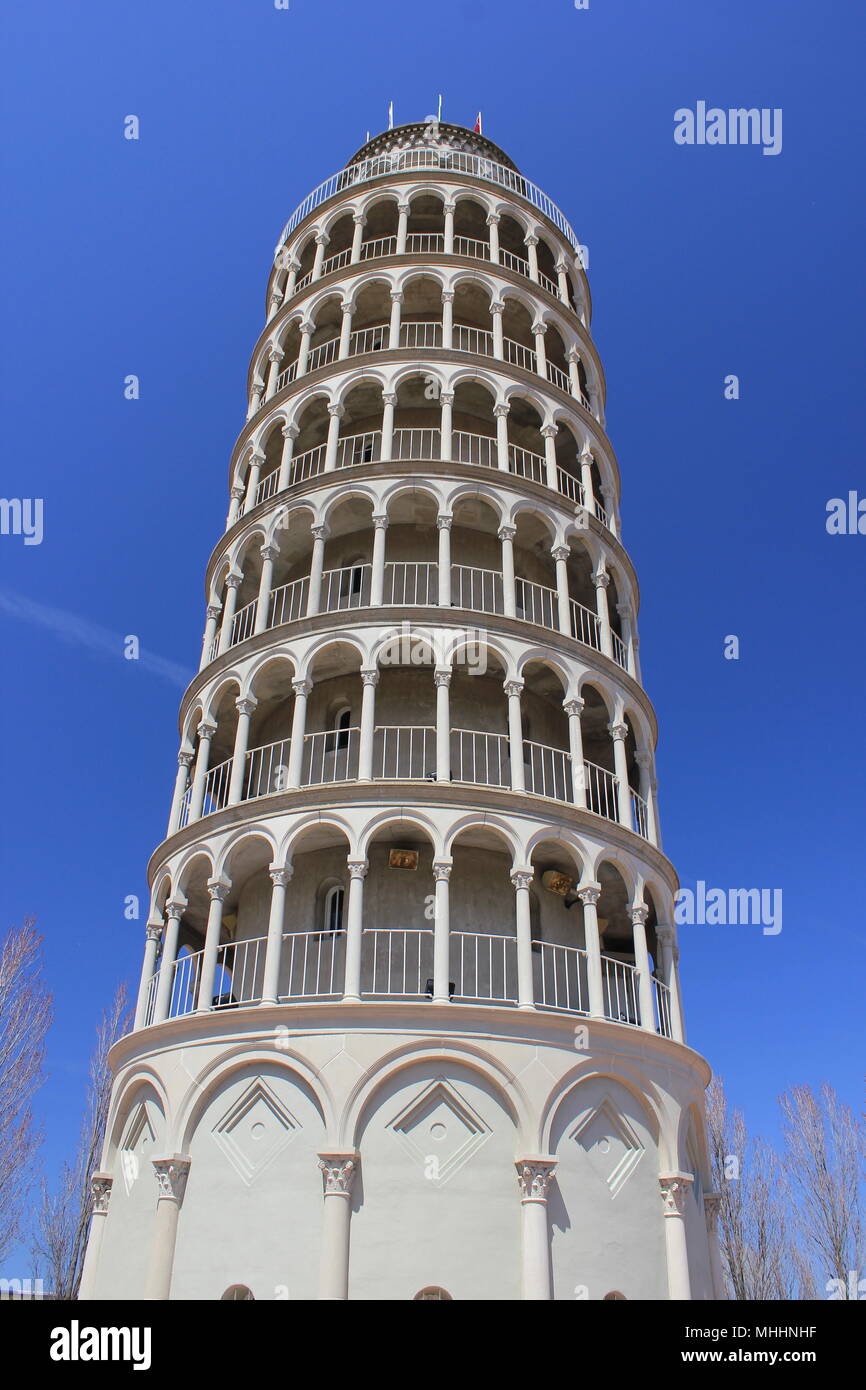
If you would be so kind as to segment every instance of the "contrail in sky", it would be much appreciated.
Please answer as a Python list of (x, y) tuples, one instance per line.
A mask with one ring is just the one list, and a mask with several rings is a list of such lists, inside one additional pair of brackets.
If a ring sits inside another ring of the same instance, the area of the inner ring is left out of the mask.
[[(6, 590), (0, 589), (0, 613), (46, 629), (65, 642), (117, 659), (123, 659), (124, 637), (65, 610), (39, 603)], [(185, 689), (191, 678), (191, 673), (180, 665), (139, 648), (138, 664), (147, 671)]]

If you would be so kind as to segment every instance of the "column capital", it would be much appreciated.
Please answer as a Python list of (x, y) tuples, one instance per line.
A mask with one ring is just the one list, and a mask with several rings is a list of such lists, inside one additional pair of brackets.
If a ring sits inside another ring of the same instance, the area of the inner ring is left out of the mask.
[(182, 750), (178, 753), (177, 758), (178, 766), (189, 768), (192, 764), (194, 760), (194, 754), (192, 751)]
[(596, 571), (592, 576), (592, 581), (595, 587), (607, 589), (610, 583), (610, 577), (608, 573), (603, 571)]
[(538, 320), (532, 324), (531, 331), (534, 336), (542, 335), (546, 333), (546, 325), (542, 320)]
[(357, 306), (355, 301), (350, 298), (342, 301), (340, 306), (342, 314), (347, 315), (345, 314), (353, 315)]
[(360, 1159), (358, 1153), (322, 1153), (317, 1155), (318, 1166), (323, 1176), (324, 1197), (335, 1195), (350, 1198), (352, 1187)]
[(452, 215), (455, 213), (457, 204), (452, 201), (446, 201), (443, 205), (443, 213)]
[(491, 314), (500, 314), (504, 313), (505, 307), (504, 301), (498, 300), (494, 300), (489, 304)]
[(402, 215), (407, 215), (410, 213), (411, 205), (407, 202), (398, 203), (398, 212)]
[(608, 725), (608, 729), (614, 742), (620, 741), (625, 742), (629, 732), (628, 726), (624, 723), (617, 722)]
[(246, 489), (244, 485), (240, 483), (233, 485), (230, 491), (230, 497), (234, 500), (239, 501), (243, 499)]
[(330, 240), (329, 234), (321, 230), (320, 232), (316, 233), (314, 238), (316, 245), (323, 246), (327, 246)]
[(398, 397), (396, 392), (388, 392), (383, 394), (382, 398), (385, 405), (392, 407), (396, 406)]
[(534, 870), (529, 869), (518, 869), (510, 871), (510, 879), (513, 885), (516, 890), (528, 889), (534, 878)]
[(453, 303), (455, 298), (455, 292), (452, 290), (444, 290), (441, 295), (442, 302)]
[(266, 456), (263, 450), (256, 448), (251, 451), (250, 458), (250, 464), (261, 466), (266, 460)]
[(368, 861), (365, 859), (347, 859), (347, 865), (351, 878), (362, 880), (366, 878), (368, 870)]
[(446, 670), (434, 670), (434, 684), (436, 688), (443, 687), (449, 687), (452, 677), (452, 672), (450, 668)]
[(109, 1173), (97, 1172), (91, 1176), (91, 1190), (93, 1202), (92, 1208), (93, 1214), (105, 1215), (107, 1214), (113, 1183), (113, 1178)]
[(682, 1217), (685, 1210), (686, 1199), (694, 1180), (691, 1174), (676, 1173), (659, 1177), (659, 1182), (665, 1217)]
[(290, 438), (293, 440), (297, 439), (301, 429), (295, 424), (288, 424), (282, 428), (281, 433), (283, 438), (286, 439)]
[(367, 221), (367, 217), (365, 213), (361, 212), (357, 212), (352, 215), (352, 222), (357, 226), (365, 226)]
[(503, 684), (504, 691), (509, 698), (519, 697), (524, 687), (523, 681), (519, 680), (506, 680)]
[(558, 434), (558, 427), (555, 425), (547, 425), (542, 428), (540, 432), (543, 438), (556, 438)]
[(455, 392), (440, 392), (439, 398), (440, 404), (449, 406), (453, 405), (455, 397)]
[(501, 222), (501, 214), (494, 212), (487, 215), (486, 222), (488, 226), (497, 225)]
[(258, 701), (251, 695), (246, 697), (238, 697), (235, 701), (235, 707), (240, 715), (252, 715), (257, 707)]
[(204, 720), (197, 725), (197, 732), (200, 739), (212, 739), (217, 731), (217, 724)]
[(585, 702), (582, 698), (576, 697), (563, 701), (562, 707), (567, 715), (579, 717), (585, 707)]
[(515, 1161), (521, 1202), (546, 1202), (551, 1182), (556, 1170), (556, 1160), (548, 1158), (523, 1158)]
[(578, 364), (581, 360), (581, 356), (579, 348), (573, 344), (567, 351), (567, 360), (571, 363)]
[(590, 447), (585, 444), (581, 449), (579, 457), (581, 463), (590, 464), (594, 463), (594, 456)]
[(404, 301), (404, 295), (402, 291), (398, 290), (393, 290), (389, 292), (392, 303), (398, 303), (402, 305)]
[(283, 360), (284, 350), (278, 346), (274, 345), (268, 349), (268, 361), (271, 363), (278, 363)]
[(452, 871), (453, 863), (451, 860), (442, 860), (433, 862), (433, 872), (435, 881), (440, 882), (448, 882)]
[(500, 541), (513, 541), (516, 534), (516, 526), (509, 524), (505, 524), (500, 527), (497, 532), (497, 536)]
[(285, 887), (291, 881), (293, 874), (293, 866), (289, 865), (282, 865), (270, 864), (268, 871), (273, 886)]
[(374, 529), (383, 531), (387, 529), (389, 522), (387, 515), (381, 514), (377, 514), (372, 517)]
[(182, 918), (188, 904), (185, 898), (176, 898), (167, 900), (164, 906), (164, 914), (167, 920), (170, 918)]
[(189, 1157), (178, 1155), (163, 1158), (153, 1159), (152, 1164), (155, 1172), (158, 1188), (158, 1199), (170, 1199), (180, 1205), (183, 1199), (191, 1161)]
[(551, 548), (551, 556), (556, 561), (567, 561), (570, 555), (570, 548), (566, 545), (559, 545)]
[(329, 534), (327, 525), (323, 524), (313, 524), (310, 528), (311, 534), (314, 540), (324, 540), (327, 536)]
[(649, 915), (649, 907), (645, 904), (633, 905), (630, 909), (631, 920), (633, 925), (645, 926)]
[(241, 585), (243, 581), (243, 575), (235, 572), (231, 572), (226, 576), (225, 583), (227, 588), (231, 588), (238, 589)]
[(722, 1199), (721, 1192), (706, 1192), (703, 1198), (705, 1219), (708, 1232), (711, 1232), (719, 1217)]
[(577, 895), (583, 905), (589, 905), (594, 906), (598, 903), (601, 893), (601, 885), (598, 883), (592, 883), (577, 887)]
[(274, 561), (279, 558), (279, 547), (273, 544), (265, 544), (260, 549), (260, 555), (263, 560), (267, 560)]
[(151, 922), (146, 925), (145, 934), (146, 942), (152, 942), (157, 943), (161, 940), (163, 931), (163, 926), (161, 922)]
[(316, 325), (309, 320), (304, 320), (300, 326), (300, 330), (303, 335), (311, 336), (315, 331)]
[(308, 696), (311, 692), (313, 688), (313, 681), (308, 678), (298, 678), (291, 681), (293, 693), (297, 696)]
[(378, 668), (372, 669), (362, 669), (360, 672), (362, 682), (362, 686), (370, 686), (375, 687), (379, 684), (380, 672)]
[(532, 233), (531, 233), (524, 237), (524, 244), (528, 246), (537, 246), (539, 242), (539, 237)]
[(436, 523), (438, 530), (451, 530), (453, 522), (453, 515), (449, 514), (438, 514)]
[(209, 896), (212, 900), (225, 901), (231, 889), (231, 882), (223, 877), (217, 877), (207, 880), (207, 887)]
[(329, 416), (341, 419), (345, 414), (345, 406), (339, 404), (330, 404), (327, 408)]

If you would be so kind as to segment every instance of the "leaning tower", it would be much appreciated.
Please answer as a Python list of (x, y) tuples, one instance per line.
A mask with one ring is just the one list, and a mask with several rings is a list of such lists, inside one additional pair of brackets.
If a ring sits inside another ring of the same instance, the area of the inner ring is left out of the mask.
[(461, 127), (427, 121), (383, 132), (302, 202), (282, 232), (268, 283), (266, 321), (250, 358), (247, 417), (230, 457), (228, 521), (206, 568), (207, 619), (199, 668), (181, 703), (178, 767), (167, 834), (149, 862), (150, 908), (134, 1029), (113, 1048), (114, 1087), (81, 1296), (126, 1299), (703, 1299), (723, 1296), (703, 1116), (707, 1063), (685, 1044), (673, 910), (677, 876), (662, 850), (654, 773), (655, 715), (639, 673), (637, 579), (620, 533), (618, 464), (605, 430), (603, 370), (590, 333), (590, 299), (580, 246), (564, 214), (494, 143)]

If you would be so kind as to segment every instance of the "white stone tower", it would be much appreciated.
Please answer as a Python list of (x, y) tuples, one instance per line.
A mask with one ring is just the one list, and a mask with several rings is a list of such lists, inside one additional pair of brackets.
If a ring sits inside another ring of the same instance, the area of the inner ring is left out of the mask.
[(84, 1279), (83, 1297), (207, 1299), (684, 1299), (721, 1297), (703, 1117), (707, 1064), (684, 1043), (673, 914), (676, 874), (661, 850), (654, 772), (655, 714), (639, 677), (636, 577), (619, 532), (619, 469), (604, 428), (604, 374), (590, 334), (590, 299), (578, 240), (558, 208), (487, 138), (430, 120), (384, 132), (302, 202), (284, 229), (268, 284), (267, 320), (251, 357), (248, 417), (231, 455), (229, 520), (207, 566), (207, 623), (199, 672), (181, 701), (179, 765), (167, 837), (150, 860), (151, 904), (135, 1029), (113, 1049), (115, 1084)]

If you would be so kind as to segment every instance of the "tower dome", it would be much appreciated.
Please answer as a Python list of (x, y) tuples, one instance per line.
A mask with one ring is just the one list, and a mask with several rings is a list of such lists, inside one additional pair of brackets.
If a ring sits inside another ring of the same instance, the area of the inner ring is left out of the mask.
[(206, 623), (198, 673), (181, 699), (178, 767), (166, 836), (149, 861), (151, 900), (134, 1029), (114, 1046), (111, 1105), (81, 1297), (209, 1299), (678, 1299), (722, 1297), (703, 1115), (707, 1063), (685, 1044), (673, 908), (678, 879), (661, 846), (654, 769), (656, 718), (639, 672), (637, 578), (620, 532), (620, 471), (605, 429), (603, 369), (590, 332), (591, 304), (580, 244), (564, 213), (489, 139), (431, 119), (383, 132), (299, 204), (280, 236), (267, 286), (266, 321), (250, 359), (247, 417), (230, 457), (228, 519), (206, 569)]

